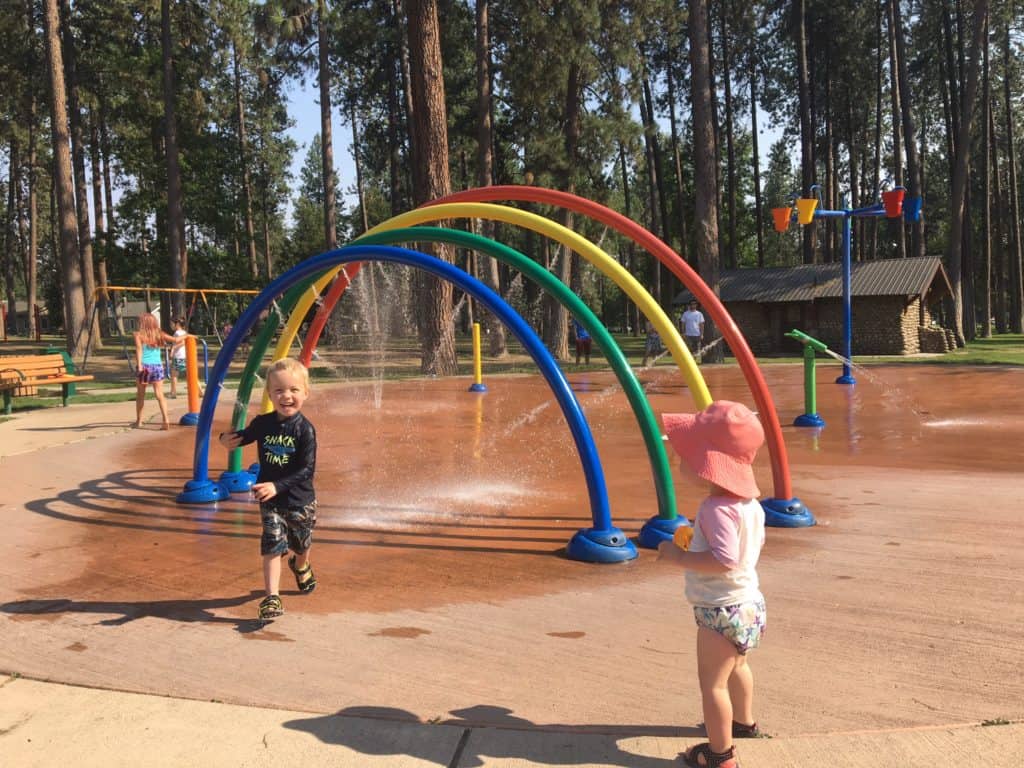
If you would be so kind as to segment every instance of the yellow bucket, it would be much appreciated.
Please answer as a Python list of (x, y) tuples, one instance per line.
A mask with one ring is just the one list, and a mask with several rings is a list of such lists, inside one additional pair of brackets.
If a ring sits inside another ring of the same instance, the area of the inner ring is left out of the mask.
[(800, 198), (796, 201), (797, 211), (797, 216), (799, 224), (804, 225), (810, 224), (813, 220), (815, 211), (818, 201), (816, 198)]

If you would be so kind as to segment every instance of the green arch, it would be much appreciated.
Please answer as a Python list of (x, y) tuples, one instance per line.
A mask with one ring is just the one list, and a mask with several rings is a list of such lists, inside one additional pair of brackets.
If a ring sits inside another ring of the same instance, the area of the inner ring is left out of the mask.
[(353, 244), (392, 244), (400, 242), (441, 242), (456, 245), (485, 253), (517, 269), (552, 295), (584, 326), (607, 359), (626, 395), (639, 425), (649, 457), (658, 500), (659, 518), (670, 519), (677, 518), (676, 499), (671, 477), (671, 471), (658, 423), (645, 394), (627, 360), (609, 332), (584, 302), (562, 282), (536, 262), (518, 251), (498, 242), (468, 232), (438, 227), (418, 226), (384, 231), (358, 238)]

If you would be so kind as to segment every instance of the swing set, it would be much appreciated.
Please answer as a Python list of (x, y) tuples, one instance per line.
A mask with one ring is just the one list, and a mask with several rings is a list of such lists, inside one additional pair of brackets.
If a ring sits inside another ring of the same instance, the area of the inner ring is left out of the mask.
[[(84, 371), (93, 340), (93, 330), (97, 317), (102, 311), (108, 335), (122, 338), (122, 352), (131, 368), (134, 363), (134, 347), (129, 349), (128, 341), (133, 331), (138, 311), (127, 312), (129, 294), (142, 294), (146, 305), (142, 311), (150, 311), (154, 304), (159, 306), (161, 316), (170, 311), (169, 307), (160, 306), (160, 300), (152, 301), (152, 294), (184, 294), (192, 297), (184, 316), (188, 327), (194, 327), (194, 323), (201, 323), (195, 333), (215, 336), (219, 344), (223, 343), (222, 332), (218, 319), (218, 312), (223, 309), (221, 302), (222, 296), (256, 296), (260, 291), (243, 289), (185, 288), (171, 288), (144, 286), (108, 286), (95, 289), (92, 314), (89, 321), (89, 336), (85, 357), (81, 366)], [(231, 307), (228, 313), (229, 317), (242, 311), (244, 305)]]

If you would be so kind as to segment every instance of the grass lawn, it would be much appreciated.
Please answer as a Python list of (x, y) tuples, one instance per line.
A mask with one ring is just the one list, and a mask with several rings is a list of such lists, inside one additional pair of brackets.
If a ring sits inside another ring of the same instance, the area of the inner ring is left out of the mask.
[[(347, 337), (337, 347), (323, 346), (319, 348), (320, 362), (314, 362), (310, 374), (318, 381), (346, 380), (379, 376), (389, 380), (421, 376), (418, 345), (414, 338), (390, 338), (381, 352), (368, 350), (363, 338)], [(1024, 334), (1005, 334), (969, 342), (966, 348), (939, 355), (899, 356), (865, 356), (854, 358), (857, 365), (894, 364), (1024, 365)], [(91, 353), (84, 371), (96, 377), (94, 381), (77, 384), (77, 391), (70, 402), (74, 404), (134, 401), (134, 379), (120, 341), (112, 339), (104, 348)], [(500, 360), (484, 357), (485, 375), (536, 372), (536, 367), (514, 338), (509, 338), (509, 356)], [(51, 346), (63, 346), (63, 338), (47, 337), (39, 344), (19, 340), (0, 342), (0, 354), (33, 354)], [(39, 388), (40, 397), (16, 397), (13, 401), (15, 411), (54, 406), (60, 402), (60, 388)], [(645, 338), (615, 333), (614, 338), (629, 361), (638, 367), (643, 356)], [(456, 340), (459, 376), (472, 376), (471, 337), (459, 334)], [(569, 372), (606, 369), (607, 365), (595, 347), (590, 365), (575, 365), (574, 358), (562, 363), (563, 369)], [(244, 364), (244, 356), (237, 353), (229, 369), (225, 387), (235, 387)], [(758, 364), (767, 365), (802, 362), (802, 358), (795, 356), (759, 357)], [(659, 367), (674, 365), (670, 355), (665, 355), (656, 362)], [(830, 357), (818, 355), (821, 364), (833, 363)], [(218, 349), (210, 344), (211, 366)], [(735, 364), (735, 360), (727, 356), (725, 364)], [(264, 362), (271, 361), (268, 353)]]

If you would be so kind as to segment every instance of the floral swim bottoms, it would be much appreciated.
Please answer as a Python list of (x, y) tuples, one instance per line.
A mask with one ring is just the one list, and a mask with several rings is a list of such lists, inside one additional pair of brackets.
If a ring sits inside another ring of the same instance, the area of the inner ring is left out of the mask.
[(165, 372), (162, 364), (143, 364), (137, 375), (137, 381), (143, 384), (156, 383), (162, 381), (165, 377)]
[(694, 616), (698, 626), (707, 628), (721, 635), (733, 643), (739, 654), (744, 655), (751, 649), (758, 647), (766, 629), (767, 615), (765, 601), (759, 600), (729, 606), (709, 607), (694, 606)]

